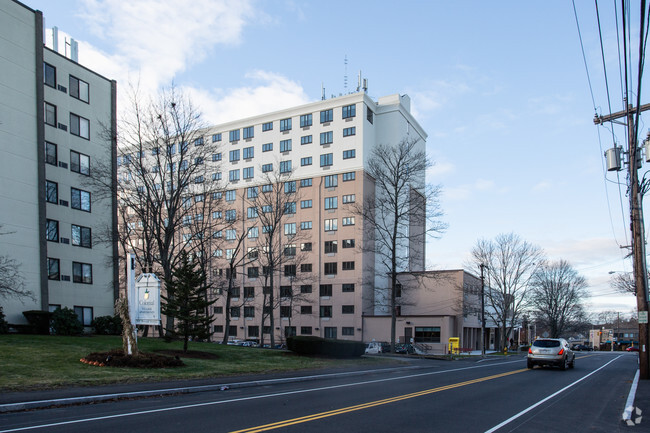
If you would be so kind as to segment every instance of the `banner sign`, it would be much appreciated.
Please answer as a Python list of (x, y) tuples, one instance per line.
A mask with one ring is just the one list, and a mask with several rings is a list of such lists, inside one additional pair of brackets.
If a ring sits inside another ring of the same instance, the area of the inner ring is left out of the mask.
[(152, 273), (146, 273), (140, 275), (136, 280), (135, 285), (136, 299), (135, 312), (135, 325), (160, 325), (161, 321), (160, 304), (160, 281), (156, 275)]

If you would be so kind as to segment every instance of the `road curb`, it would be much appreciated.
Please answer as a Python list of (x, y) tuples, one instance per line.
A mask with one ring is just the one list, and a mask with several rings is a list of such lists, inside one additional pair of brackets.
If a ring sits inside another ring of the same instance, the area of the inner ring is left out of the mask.
[(391, 368), (343, 372), (338, 373), (269, 379), (213, 384), (208, 385), (188, 386), (160, 389), (103, 394), (84, 396), (52, 399), (0, 404), (0, 413), (4, 413), (61, 406), (84, 404), (124, 399), (152, 397), (179, 394), (184, 394), (245, 388), (274, 384), (307, 382), (327, 378), (336, 378), (350, 376), (359, 376), (382, 372), (389, 372), (427, 368), (422, 366), (403, 366)]

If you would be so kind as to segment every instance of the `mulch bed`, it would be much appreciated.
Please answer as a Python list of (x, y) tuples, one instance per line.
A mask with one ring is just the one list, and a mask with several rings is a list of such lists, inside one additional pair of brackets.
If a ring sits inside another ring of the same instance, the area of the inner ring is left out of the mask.
[(146, 353), (142, 352), (137, 356), (125, 355), (121, 349), (115, 349), (108, 352), (95, 352), (88, 355), (79, 361), (90, 365), (114, 367), (145, 368), (160, 368), (181, 367), (186, 365), (181, 361), (179, 356), (167, 356), (154, 353)]

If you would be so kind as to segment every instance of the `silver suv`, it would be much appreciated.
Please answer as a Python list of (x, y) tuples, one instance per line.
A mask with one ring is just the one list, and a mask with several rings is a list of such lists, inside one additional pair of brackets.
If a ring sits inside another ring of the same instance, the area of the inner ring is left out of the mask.
[(567, 341), (561, 338), (541, 338), (534, 341), (528, 352), (527, 366), (530, 370), (536, 365), (542, 365), (557, 366), (564, 370), (574, 367), (575, 359), (575, 354), (570, 348)]

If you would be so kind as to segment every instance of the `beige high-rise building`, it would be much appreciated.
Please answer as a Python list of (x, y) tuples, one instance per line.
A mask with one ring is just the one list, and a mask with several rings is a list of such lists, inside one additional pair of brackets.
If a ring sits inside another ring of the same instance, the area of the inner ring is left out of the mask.
[[(91, 177), (96, 161), (116, 161), (116, 143), (105, 135), (105, 126), (115, 135), (116, 83), (77, 63), (77, 43), (73, 40), (60, 38), (55, 28), (51, 46), (45, 47), (43, 14), (13, 0), (0, 2), (0, 95), (0, 194), (3, 203), (0, 209), (0, 223), (3, 234), (0, 238), (0, 255), (15, 260), (25, 284), (24, 288), (32, 292), (34, 298), (0, 298), (8, 323), (26, 323), (22, 312), (28, 310), (52, 310), (57, 307), (73, 308), (83, 324), (89, 326), (94, 317), (113, 314), (113, 305), (117, 292), (116, 246), (113, 241), (117, 226), (115, 216), (116, 201), (107, 194), (101, 194)], [(116, 182), (116, 169), (104, 180), (109, 184)], [(105, 242), (99, 242), (100, 234)]]

